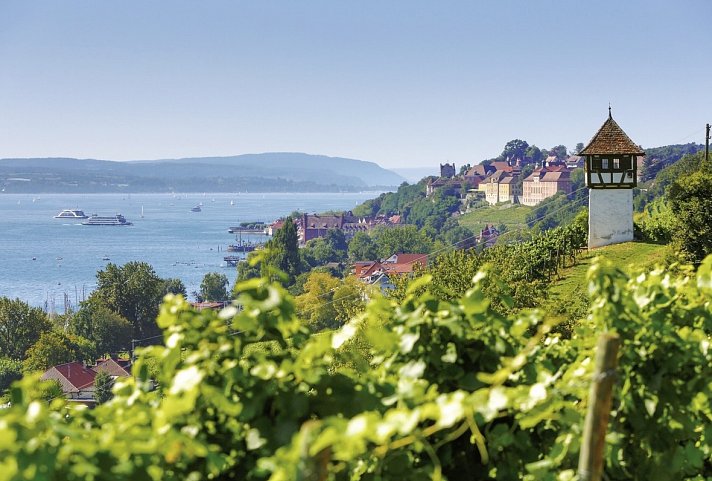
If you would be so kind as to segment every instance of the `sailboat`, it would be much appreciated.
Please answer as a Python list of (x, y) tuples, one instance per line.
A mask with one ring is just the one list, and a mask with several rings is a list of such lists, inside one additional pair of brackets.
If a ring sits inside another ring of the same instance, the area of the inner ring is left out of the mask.
[(143, 218), (144, 218), (144, 208), (142, 204), (141, 208), (141, 212), (140, 217)]

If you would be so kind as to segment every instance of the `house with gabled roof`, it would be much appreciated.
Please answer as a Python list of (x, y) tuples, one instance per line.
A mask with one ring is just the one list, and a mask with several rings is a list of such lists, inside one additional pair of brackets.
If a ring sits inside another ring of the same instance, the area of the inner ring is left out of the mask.
[(115, 379), (119, 377), (131, 377), (131, 361), (115, 358), (107, 358), (105, 359), (99, 359), (96, 365), (90, 368), (97, 373), (105, 372)]
[(69, 400), (90, 403), (94, 403), (94, 382), (97, 372), (78, 362), (71, 362), (50, 367), (41, 377), (42, 380), (54, 380), (59, 383), (65, 396)]

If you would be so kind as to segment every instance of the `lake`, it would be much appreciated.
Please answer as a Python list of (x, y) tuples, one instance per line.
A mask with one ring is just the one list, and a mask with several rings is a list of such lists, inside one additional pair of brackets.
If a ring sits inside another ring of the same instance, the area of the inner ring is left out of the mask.
[[(293, 211), (320, 212), (331, 210), (349, 210), (365, 200), (377, 196), (378, 192), (355, 193), (125, 194), (0, 194), (0, 296), (17, 297), (33, 305), (63, 313), (65, 298), (73, 307), (95, 288), (96, 272), (110, 262), (120, 264), (135, 260), (150, 263), (161, 278), (181, 278), (190, 294), (197, 289), (206, 272), (221, 272), (227, 275), (231, 286), (236, 278), (236, 268), (227, 266), (223, 260), (228, 245), (235, 242), (235, 235), (228, 233), (228, 228), (242, 222), (259, 221), (270, 222)], [(94, 214), (109, 216), (121, 212), (133, 226), (83, 226), (80, 220), (53, 219), (62, 209), (82, 209), (86, 215)], [(242, 235), (243, 241), (265, 241), (265, 236)], [(191, 212), (191, 208), (202, 203), (202, 212)]]

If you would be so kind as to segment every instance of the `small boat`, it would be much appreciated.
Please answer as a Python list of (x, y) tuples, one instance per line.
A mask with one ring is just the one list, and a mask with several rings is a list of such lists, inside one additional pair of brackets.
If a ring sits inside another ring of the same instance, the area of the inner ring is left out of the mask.
[(141, 208), (141, 212), (140, 217), (143, 218), (144, 218), (144, 208), (142, 204)]
[(87, 219), (88, 217), (82, 210), (74, 209), (65, 209), (55, 216), (53, 217), (59, 219)]
[(107, 256), (105, 256), (101, 259), (104, 261), (108, 261), (111, 259)]
[(189, 210), (191, 210), (191, 212), (201, 212), (202, 210), (201, 206), (200, 205), (197, 205)]
[(235, 204), (234, 200), (231, 200), (230, 203), (231, 206), (234, 206)]
[(82, 222), (82, 225), (90, 225), (119, 226), (132, 225), (132, 223), (127, 221), (122, 214), (117, 214), (114, 216), (99, 216), (95, 213), (84, 222)]

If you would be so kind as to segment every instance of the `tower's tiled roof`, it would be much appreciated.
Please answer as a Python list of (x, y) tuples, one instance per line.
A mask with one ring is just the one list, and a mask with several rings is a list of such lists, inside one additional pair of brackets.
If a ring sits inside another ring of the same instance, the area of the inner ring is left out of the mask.
[(607, 155), (618, 154), (645, 155), (644, 151), (631, 140), (628, 136), (613, 119), (609, 113), (609, 117), (585, 148), (578, 154), (583, 155)]

